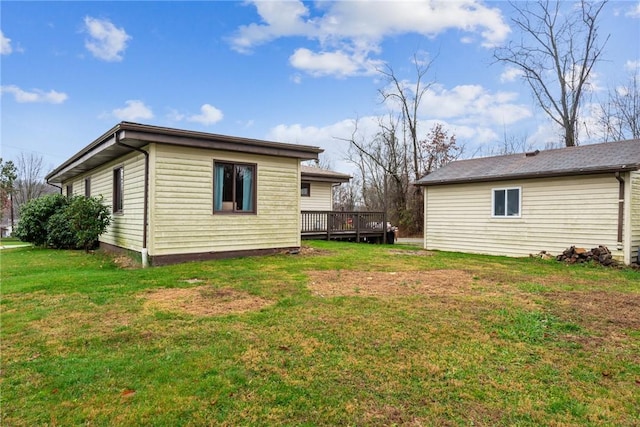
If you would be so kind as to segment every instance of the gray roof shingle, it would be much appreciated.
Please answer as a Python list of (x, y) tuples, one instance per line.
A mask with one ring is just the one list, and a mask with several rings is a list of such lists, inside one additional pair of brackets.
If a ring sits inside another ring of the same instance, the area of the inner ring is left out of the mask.
[(305, 178), (309, 179), (316, 178), (319, 180), (339, 182), (348, 182), (352, 177), (352, 176), (338, 172), (318, 167), (309, 166), (301, 165), (301, 172), (303, 179)]
[(425, 176), (416, 182), (415, 185), (428, 186), (458, 183), (559, 176), (634, 170), (640, 170), (640, 139), (595, 144), (541, 151), (527, 154), (523, 153), (455, 161)]

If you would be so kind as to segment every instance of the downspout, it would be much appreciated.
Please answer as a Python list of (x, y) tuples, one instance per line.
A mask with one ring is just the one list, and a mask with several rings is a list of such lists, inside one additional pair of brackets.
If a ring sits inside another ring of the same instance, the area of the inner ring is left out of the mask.
[(143, 229), (142, 248), (141, 255), (143, 268), (148, 267), (147, 228), (148, 230), (148, 199), (149, 177), (149, 153), (146, 151), (136, 147), (121, 142), (119, 138), (118, 131), (114, 132), (115, 143), (143, 154), (145, 158), (145, 173), (144, 192), (143, 215)]
[(47, 184), (57, 188), (60, 190), (60, 194), (63, 194), (63, 190), (62, 186), (59, 186), (51, 183), (47, 181)]
[(617, 240), (618, 250), (623, 250), (623, 234), (624, 216), (625, 194), (625, 181), (621, 176), (620, 172), (615, 172), (615, 178), (618, 180), (619, 184), (618, 213), (618, 217)]

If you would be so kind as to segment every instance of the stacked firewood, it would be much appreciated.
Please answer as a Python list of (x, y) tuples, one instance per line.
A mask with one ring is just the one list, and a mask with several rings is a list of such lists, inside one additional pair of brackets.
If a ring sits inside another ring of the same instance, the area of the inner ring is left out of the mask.
[(587, 250), (583, 248), (572, 246), (562, 252), (562, 254), (556, 256), (556, 260), (566, 262), (571, 264), (578, 263), (585, 263), (593, 261), (594, 262), (604, 266), (614, 266), (618, 265), (617, 261), (613, 257), (611, 253), (607, 247), (601, 245), (597, 247)]

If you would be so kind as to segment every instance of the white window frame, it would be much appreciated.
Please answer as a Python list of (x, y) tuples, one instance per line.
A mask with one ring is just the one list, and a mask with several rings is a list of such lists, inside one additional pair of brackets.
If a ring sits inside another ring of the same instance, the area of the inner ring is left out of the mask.
[[(522, 186), (515, 186), (513, 187), (497, 187), (491, 189), (491, 217), (499, 219), (521, 218), (522, 214)], [(518, 190), (518, 215), (508, 215), (508, 201), (507, 197), (508, 193), (508, 190)], [(495, 195), (497, 191), (505, 191), (505, 215), (495, 215)]]

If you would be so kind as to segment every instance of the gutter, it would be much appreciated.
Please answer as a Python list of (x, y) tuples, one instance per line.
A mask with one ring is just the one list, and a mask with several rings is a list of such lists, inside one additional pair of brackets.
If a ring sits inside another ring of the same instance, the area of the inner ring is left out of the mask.
[(618, 249), (623, 249), (623, 233), (624, 217), (625, 195), (625, 182), (621, 175), (619, 171), (614, 174), (619, 183), (618, 211), (617, 241)]
[(143, 230), (142, 249), (141, 253), (142, 259), (142, 264), (143, 268), (148, 267), (148, 254), (147, 241), (148, 219), (148, 204), (149, 182), (149, 154), (148, 152), (137, 147), (131, 146), (120, 141), (118, 131), (114, 131), (115, 144), (134, 150), (143, 154), (145, 158), (145, 171), (144, 192), (143, 215)]

